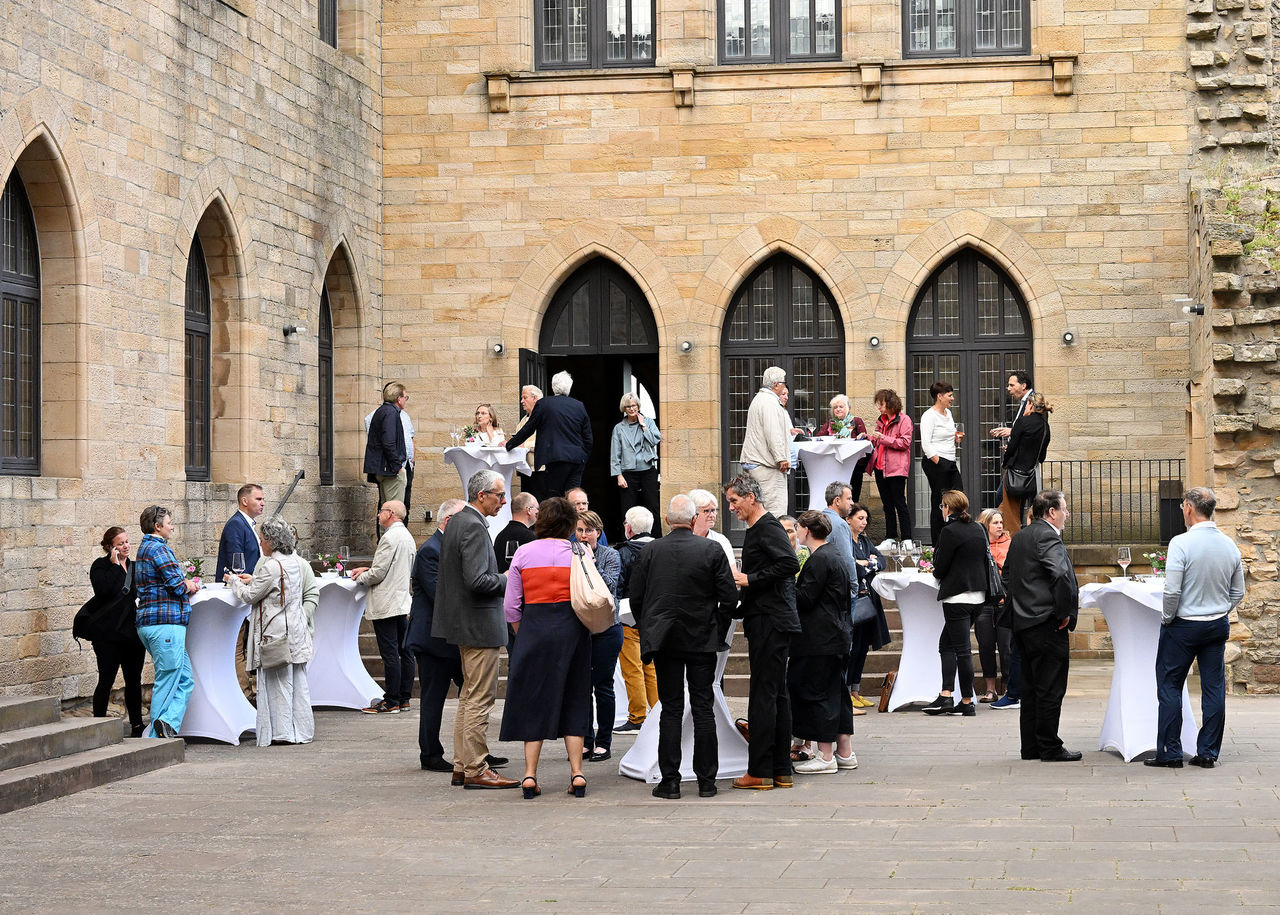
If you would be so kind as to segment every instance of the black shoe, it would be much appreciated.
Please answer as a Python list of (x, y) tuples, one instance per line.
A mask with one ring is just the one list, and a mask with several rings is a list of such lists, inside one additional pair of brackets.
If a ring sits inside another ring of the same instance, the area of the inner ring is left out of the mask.
[(613, 728), (613, 733), (619, 733), (638, 732), (642, 728), (642, 723), (637, 723), (628, 721), (623, 724)]
[(487, 766), (492, 769), (496, 769), (508, 765), (509, 759), (505, 757), (500, 757), (492, 755), (486, 755), (485, 760)]
[(1190, 765), (1206, 769), (1211, 769), (1215, 767), (1217, 760), (1197, 755), (1190, 759)]
[(606, 748), (600, 751), (593, 752), (587, 757), (588, 761), (592, 761), (594, 762), (607, 760), (611, 758), (611, 753), (610, 749)]
[(1148, 767), (1155, 767), (1177, 769), (1183, 768), (1185, 762), (1180, 758), (1165, 760), (1155, 759), (1145, 760), (1143, 764)]
[(141, 738), (145, 730), (145, 726), (141, 724), (132, 726), (130, 734), (130, 738)]
[(426, 771), (445, 772), (449, 772), (453, 771), (453, 765), (440, 756), (420, 758), (421, 769)]
[(947, 713), (954, 707), (954, 702), (952, 697), (939, 695), (933, 702), (925, 706), (921, 710), (926, 714), (935, 716), (940, 714)]
[(950, 708), (945, 710), (946, 714), (968, 717), (972, 717), (976, 716), (976, 706), (972, 701), (967, 703), (963, 702), (954, 705)]
[(1069, 762), (1080, 761), (1083, 754), (1079, 751), (1071, 751), (1064, 748), (1059, 748), (1058, 750), (1049, 754), (1042, 754), (1040, 758), (1042, 762)]
[(699, 783), (699, 797), (704, 798), (715, 797), (718, 792), (718, 788), (714, 782)]
[(679, 783), (658, 782), (652, 790), (652, 796), (659, 798), (673, 800), (681, 798), (681, 789)]

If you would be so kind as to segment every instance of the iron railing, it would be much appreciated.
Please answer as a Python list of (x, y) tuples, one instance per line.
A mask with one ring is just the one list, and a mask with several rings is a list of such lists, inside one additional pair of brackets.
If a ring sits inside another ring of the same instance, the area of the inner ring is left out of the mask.
[(1071, 518), (1064, 532), (1064, 542), (1077, 544), (1165, 544), (1184, 529), (1180, 508), (1181, 497), (1184, 490), (1185, 461), (1178, 459), (1145, 459), (1138, 460), (1047, 461), (1042, 464), (1042, 489), (1061, 489), (1066, 495)]

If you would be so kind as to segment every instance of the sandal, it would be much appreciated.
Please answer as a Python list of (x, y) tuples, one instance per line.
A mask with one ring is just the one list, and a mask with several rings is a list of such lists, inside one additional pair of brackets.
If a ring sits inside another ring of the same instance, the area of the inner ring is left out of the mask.
[(812, 760), (814, 757), (803, 749), (801, 745), (796, 745), (791, 748), (790, 755), (792, 762), (800, 762)]
[(521, 784), (524, 799), (532, 799), (538, 797), (541, 793), (536, 777), (528, 776), (522, 779)]
[(983, 703), (990, 703), (996, 700), (996, 696), (993, 692), (989, 691), (978, 698), (978, 702)]
[(572, 795), (577, 798), (584, 798), (586, 793), (586, 787), (587, 781), (584, 775), (580, 773), (571, 776), (571, 782), (567, 793)]

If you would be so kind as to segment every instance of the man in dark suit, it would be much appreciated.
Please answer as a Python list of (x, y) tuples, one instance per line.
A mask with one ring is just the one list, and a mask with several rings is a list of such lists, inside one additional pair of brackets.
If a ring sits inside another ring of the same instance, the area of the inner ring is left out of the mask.
[(421, 769), (444, 772), (453, 770), (453, 765), (445, 760), (439, 736), (443, 709), (451, 681), (461, 687), (463, 679), (459, 650), (431, 633), (439, 571), (439, 563), (444, 533), (452, 517), (466, 505), (461, 499), (449, 499), (439, 506), (437, 517), (438, 528), (417, 551), (411, 577), (413, 590), (412, 605), (405, 645), (416, 657), (421, 690), (419, 736)]
[(559, 496), (571, 488), (580, 486), (583, 471), (593, 443), (590, 419), (584, 405), (568, 395), (574, 382), (569, 372), (561, 372), (553, 376), (551, 385), (554, 396), (538, 399), (527, 421), (519, 431), (505, 443), (508, 451), (518, 446), (532, 434), (537, 434), (537, 464), (545, 467), (540, 483), (542, 497)]
[(718, 748), (712, 691), (716, 654), (738, 599), (728, 559), (718, 545), (691, 532), (696, 509), (692, 498), (680, 493), (671, 500), (666, 517), (672, 534), (648, 544), (636, 561), (629, 580), (631, 607), (639, 627), (642, 660), (654, 662), (661, 710), (658, 751), (661, 782), (652, 789), (655, 797), (674, 799), (680, 798), (680, 765), (685, 682), (688, 686), (694, 729), (693, 766), (702, 798), (717, 794)]
[(237, 510), (225, 524), (220, 537), (214, 580), (221, 582), (230, 569), (232, 557), (235, 553), (242, 553), (245, 563), (243, 571), (252, 573), (260, 556), (260, 547), (256, 528), (257, 518), (264, 512), (265, 500), (262, 488), (258, 484), (248, 483), (239, 488), (237, 495)]
[(507, 628), (503, 605), (507, 575), (499, 573), (486, 518), (496, 515), (507, 498), (502, 474), (484, 469), (472, 475), (467, 484), (468, 503), (453, 516), (442, 539), (437, 588), (431, 635), (458, 647), (463, 675), (454, 735), (454, 784), (477, 789), (515, 788), (519, 781), (502, 777), (490, 768), (487, 735), (490, 714), (496, 699), (499, 652), (507, 643)]
[(1069, 666), (1069, 632), (1075, 629), (1078, 613), (1078, 583), (1061, 535), (1069, 516), (1064, 492), (1048, 489), (1037, 494), (1032, 502), (1031, 523), (1014, 536), (1002, 571), (1013, 620), (1014, 637), (1020, 654), (1023, 685), (1020, 713), (1021, 759), (1052, 762), (1081, 760), (1081, 752), (1066, 750), (1058, 734), (1061, 705), (1067, 686)]
[(538, 508), (538, 499), (528, 492), (522, 492), (514, 497), (511, 502), (511, 521), (498, 534), (494, 541), (494, 550), (500, 572), (506, 572), (509, 568), (515, 552), (523, 544), (533, 541), (536, 537), (532, 529), (536, 521)]

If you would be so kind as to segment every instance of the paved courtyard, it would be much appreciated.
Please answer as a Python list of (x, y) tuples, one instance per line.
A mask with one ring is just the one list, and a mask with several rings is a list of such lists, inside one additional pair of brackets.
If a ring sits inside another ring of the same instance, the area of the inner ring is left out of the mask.
[[(858, 771), (797, 778), (793, 791), (742, 792), (723, 787), (715, 799), (655, 800), (646, 786), (616, 775), (616, 757), (632, 740), (618, 736), (613, 762), (588, 764), (589, 790), (585, 801), (564, 796), (568, 770), (561, 751), (544, 752), (543, 797), (525, 802), (516, 791), (480, 792), (449, 788), (448, 775), (421, 772), (416, 761), (417, 712), (375, 717), (331, 710), (318, 714), (316, 743), (307, 747), (189, 745), (185, 764), (0, 817), (0, 905), (2, 910), (59, 912), (158, 909), (486, 912), (1104, 912), (1219, 912), (1280, 907), (1280, 699), (1230, 698), (1222, 767), (1214, 769), (1153, 770), (1094, 749), (1105, 700), (1097, 690), (1071, 691), (1062, 728), (1068, 746), (1086, 751), (1080, 764), (1045, 764), (1017, 759), (1016, 713), (983, 709), (976, 719), (930, 719), (913, 712), (857, 718)], [(518, 758), (519, 745), (493, 745), (495, 751)]]

